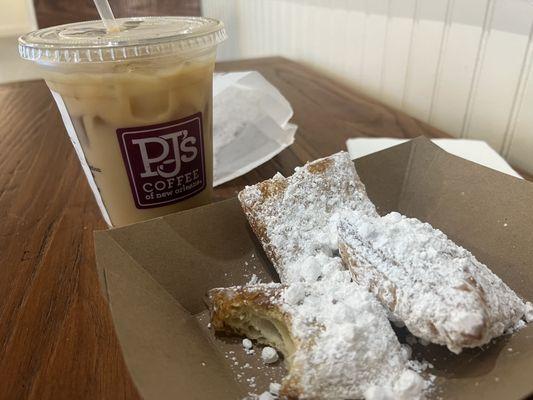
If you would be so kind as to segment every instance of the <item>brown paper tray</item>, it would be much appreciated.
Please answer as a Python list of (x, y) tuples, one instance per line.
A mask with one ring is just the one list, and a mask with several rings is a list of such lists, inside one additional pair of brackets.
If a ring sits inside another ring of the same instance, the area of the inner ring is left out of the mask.
[[(275, 280), (276, 276), (249, 227), (235, 198), (204, 207), (125, 227), (95, 233), (97, 263), (103, 291), (109, 302), (117, 334), (131, 375), (142, 396), (147, 400), (176, 399), (240, 399), (250, 392), (260, 393), (267, 389), (270, 381), (279, 381), (284, 373), (283, 366), (264, 367), (258, 357), (245, 354), (238, 338), (215, 338), (207, 328), (208, 318), (203, 298), (209, 288), (247, 283), (253, 272), (265, 281)], [(486, 264), (523, 298), (533, 301), (533, 234), (533, 184), (503, 174), (448, 154), (423, 137), (356, 160), (356, 166), (370, 196), (382, 214), (395, 210), (428, 222), (442, 230)], [(522, 399), (533, 393), (533, 325), (511, 336), (503, 336), (484, 348), (467, 350), (457, 357), (441, 346), (414, 347), (414, 356), (423, 357), (435, 366), (430, 372), (437, 376), (433, 398), (458, 399)], [(255, 387), (250, 387), (250, 377), (255, 377)]]

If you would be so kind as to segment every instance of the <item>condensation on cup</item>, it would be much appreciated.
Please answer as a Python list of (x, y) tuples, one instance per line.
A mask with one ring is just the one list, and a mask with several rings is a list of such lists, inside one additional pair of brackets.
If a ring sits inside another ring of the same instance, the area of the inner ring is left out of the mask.
[(109, 226), (121, 226), (206, 204), (211, 201), (213, 182), (212, 126), (212, 80), (217, 45), (227, 37), (222, 23), (214, 19), (195, 17), (146, 17), (118, 19), (119, 31), (108, 33), (101, 21), (90, 21), (47, 28), (22, 36), (19, 40), (19, 51), (22, 58), (34, 61), (38, 64), (57, 104), (66, 128), (103, 216)]

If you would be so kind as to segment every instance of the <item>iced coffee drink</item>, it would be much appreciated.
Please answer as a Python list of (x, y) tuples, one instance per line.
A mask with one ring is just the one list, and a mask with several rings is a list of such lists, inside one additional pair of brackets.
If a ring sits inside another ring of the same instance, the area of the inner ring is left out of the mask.
[(209, 203), (211, 199), (213, 175), (212, 154), (212, 81), (216, 44), (225, 38), (222, 26), (218, 21), (202, 18), (164, 17), (162, 18), (119, 19), (120, 32), (107, 33), (99, 21), (67, 25), (38, 31), (21, 39), (21, 54), (26, 58), (36, 58), (29, 51), (34, 49), (36, 39), (60, 42), (56, 46), (64, 46), (67, 39), (77, 43), (79, 48), (63, 49), (61, 54), (49, 54), (49, 61), (44, 54), (38, 61), (42, 68), (43, 74), (61, 112), (64, 122), (103, 214), (110, 226), (120, 226)]

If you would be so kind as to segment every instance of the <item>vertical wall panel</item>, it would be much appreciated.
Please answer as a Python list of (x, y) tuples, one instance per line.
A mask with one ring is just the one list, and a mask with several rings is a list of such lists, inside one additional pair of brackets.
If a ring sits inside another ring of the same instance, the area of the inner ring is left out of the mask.
[(354, 78), (348, 72), (346, 67), (348, 57), (338, 57), (337, 55), (347, 51), (347, 49), (351, 47), (351, 40), (346, 33), (349, 25), (354, 22), (350, 18), (350, 0), (336, 0), (334, 3), (335, 9), (329, 18), (332, 29), (330, 39), (329, 53), (328, 57), (334, 61), (331, 64), (333, 75), (338, 79), (342, 81), (350, 81)]
[(268, 1), (263, 1), (265, 7), (264, 12), (264, 16), (267, 29), (267, 33), (265, 39), (265, 47), (262, 53), (268, 56), (276, 54), (275, 47), (276, 49), (276, 38), (278, 31), (276, 20), (276, 11), (278, 2), (274, 0), (270, 0)]
[(441, 53), (444, 43), (444, 36), (446, 32), (446, 18), (451, 0), (434, 0), (430, 1), (418, 1), (416, 13), (412, 45), (406, 77), (402, 108), (412, 115), (424, 121), (428, 119), (432, 100), (435, 81), (441, 58)]
[(414, 17), (416, 8), (417, 0), (391, 0), (390, 6), (388, 12), (388, 25), (384, 53), (382, 71), (382, 79), (380, 91), (380, 97), (388, 104), (396, 108), (401, 108), (404, 86), (406, 75), (414, 24)]
[(316, 27), (323, 31), (321, 33), (325, 40), (324, 45), (324, 54), (327, 59), (327, 63), (326, 68), (337, 78), (342, 80), (346, 79), (344, 57), (337, 57), (344, 52), (349, 44), (345, 34), (344, 35), (346, 24), (351, 23), (348, 19), (349, 14), (346, 0), (333, 0), (328, 3), (322, 0), (322, 6), (324, 10), (323, 14), (327, 17), (327, 24), (324, 26)]
[(320, 6), (319, 6), (317, 1), (312, 1), (307, 3), (306, 23), (305, 27), (306, 31), (306, 39), (305, 43), (306, 49), (306, 60), (311, 63), (317, 65), (321, 62), (322, 54), (319, 41), (322, 30), (319, 28), (322, 15)]
[(347, 39), (342, 62), (344, 68), (347, 81), (351, 82), (355, 88), (361, 89), (361, 85), (360, 80), (362, 72), (363, 60), (363, 49), (365, 30), (366, 14), (365, 12), (366, 0), (353, 0), (348, 2), (346, 19), (349, 21), (345, 27), (341, 27), (341, 34), (345, 35)]
[(272, 35), (274, 39), (274, 44), (272, 53), (278, 55), (284, 55), (285, 44), (286, 42), (285, 38), (288, 37), (288, 21), (286, 12), (287, 8), (288, 1), (281, 0), (271, 0), (274, 7), (273, 18), (273, 24)]
[(282, 1), (279, 8), (278, 19), (277, 23), (279, 27), (280, 34), (278, 35), (279, 47), (278, 45), (280, 55), (291, 58), (292, 54), (291, 43), (291, 38), (293, 34), (291, 26), (292, 17), (291, 11), (294, 3), (290, 1)]
[(443, 49), (441, 69), (435, 87), (435, 91), (430, 112), (429, 123), (455, 136), (460, 136), (467, 107), (471, 84), (474, 74), (479, 47), (481, 43), (482, 31), (485, 19), (490, 14), (488, 8), (489, 4), (487, 0), (471, 0), (467, 1), (455, 0), (453, 7), (451, 23), (445, 45)]
[(316, 44), (317, 54), (316, 62), (324, 71), (332, 72), (337, 56), (331, 59), (330, 55), (335, 47), (333, 40), (335, 36), (333, 18), (336, 11), (336, 1), (332, 0), (332, 4), (330, 8), (324, 1), (319, 0), (314, 2), (316, 8), (315, 13), (316, 15), (313, 21), (311, 28), (314, 32), (313, 36), (315, 45)]
[(223, 20), (229, 37), (229, 39), (220, 45), (217, 51), (217, 60), (226, 60), (231, 59), (241, 52), (240, 46), (241, 46), (241, 33), (238, 20), (238, 0), (228, 0), (223, 3), (216, 0), (203, 0), (201, 6), (203, 16), (204, 15)]
[(337, 57), (332, 60), (330, 56), (330, 53), (334, 36), (332, 20), (332, 15), (334, 12), (334, 7), (327, 6), (325, 1), (315, 0), (314, 3), (314, 11), (311, 25), (307, 27), (313, 31), (312, 38), (313, 36), (313, 52), (315, 52), (315, 65), (319, 66), (326, 71), (331, 71), (332, 65)]
[(533, 171), (533, 76), (532, 78), (533, 70), (533, 25), (529, 36), (528, 49), (524, 62), (519, 85), (513, 111), (510, 115), (508, 124), (506, 145), (503, 151), (512, 163), (528, 171)]
[(472, 94), (472, 108), (465, 125), (464, 136), (467, 137), (486, 140), (493, 148), (500, 150), (503, 143), (509, 115), (512, 109), (518, 85), (521, 70), (526, 52), (531, 22), (531, 6), (527, 2), (517, 1), (498, 0), (495, 4), (493, 18), (487, 40), (486, 47), (475, 89)]
[[(247, 3), (246, 6), (248, 6), (249, 12), (241, 14), (241, 27), (245, 24), (247, 16), (253, 12), (254, 17), (251, 20), (253, 24), (252, 29), (254, 29), (257, 33), (255, 42), (251, 42), (251, 45), (256, 45), (256, 52), (260, 55), (267, 53), (267, 40), (270, 30), (267, 23), (265, 10), (267, 6), (266, 1), (262, 0), (241, 0), (241, 3)], [(242, 28), (241, 36), (248, 36), (248, 30)], [(251, 49), (247, 52), (251, 54), (253, 50)], [(253, 6), (253, 10), (249, 8)], [(252, 4), (248, 4), (250, 1)]]
[(366, 21), (363, 46), (363, 61), (360, 86), (364, 89), (366, 93), (372, 96), (379, 96), (381, 84), (383, 56), (384, 52), (387, 29), (389, 0), (367, 0), (365, 12), (366, 14)]
[(261, 5), (262, 1), (258, 0), (238, 0), (238, 8), (240, 32), (241, 50), (238, 57), (234, 58), (248, 58), (261, 56), (264, 47), (261, 46), (264, 36), (262, 33), (263, 28), (263, 17), (261, 13)]
[(291, 14), (290, 25), (290, 36), (292, 58), (299, 61), (304, 61), (307, 59), (310, 49), (308, 49), (309, 39), (309, 31), (308, 27), (309, 21), (309, 8), (305, 0), (295, 0), (290, 1), (293, 10)]

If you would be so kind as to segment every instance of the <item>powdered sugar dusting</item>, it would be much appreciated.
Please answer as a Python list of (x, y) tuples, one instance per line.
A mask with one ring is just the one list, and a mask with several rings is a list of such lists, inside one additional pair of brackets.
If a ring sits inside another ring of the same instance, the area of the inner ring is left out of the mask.
[(279, 359), (278, 353), (277, 353), (276, 349), (273, 348), (269, 346), (267, 346), (262, 349), (261, 357), (264, 363), (267, 364), (271, 364), (277, 362)]
[(251, 278), (250, 279), (247, 284), (249, 285), (253, 285), (259, 283), (261, 283), (261, 279), (255, 274), (252, 274)]
[[(386, 317), (384, 309), (371, 293), (351, 282), (348, 274), (336, 276), (344, 279), (320, 281), (305, 283), (298, 282), (288, 285), (274, 283), (214, 290), (223, 292), (228, 299), (238, 294), (247, 293), (246, 298), (256, 299), (255, 293), (267, 294), (268, 298), (266, 308), (277, 307), (287, 319), (291, 338), (297, 346), (294, 352), (284, 354), (290, 365), (289, 374), (284, 380), (281, 389), (283, 395), (296, 392), (303, 398), (339, 399), (348, 398), (360, 398), (373, 388), (388, 388), (389, 392), (400, 396), (405, 391), (411, 399), (421, 398), (426, 382), (415, 372), (408, 368), (408, 353), (402, 349)], [(303, 290), (303, 295), (298, 302), (289, 301), (290, 289), (298, 286), (298, 291)], [(218, 304), (214, 303), (215, 312)], [(291, 382), (289, 388), (286, 382)]]
[(444, 233), (428, 224), (393, 212), (383, 218), (355, 212), (345, 216), (339, 225), (342, 258), (350, 265), (356, 281), (376, 294), (388, 308), (394, 317), (402, 320), (410, 331), (421, 339), (446, 346), (452, 351), (458, 353), (464, 347), (476, 347), (486, 343), (517, 323), (524, 314), (526, 306), (511, 289), (468, 251), (449, 240)]
[(279, 395), (279, 393), (281, 386), (279, 383), (273, 382), (269, 384), (269, 392), (274, 395), (277, 396)]
[(259, 395), (258, 400), (274, 400), (277, 398), (269, 392), (266, 391)]
[(524, 317), (524, 318), (528, 324), (529, 323), (533, 322), (533, 305), (531, 302), (527, 302), (525, 306)]
[(364, 396), (366, 400), (410, 400), (418, 398), (423, 391), (427, 388), (428, 383), (421, 378), (417, 373), (411, 370), (405, 370), (396, 381), (393, 386), (379, 386), (375, 385), (370, 387), (365, 391)]
[[(371, 294), (351, 283), (348, 279), (342, 280), (319, 281), (306, 285), (306, 297), (296, 306), (284, 302), (284, 308), (289, 310), (292, 316), (292, 332), (314, 343), (313, 351), (304, 351), (296, 353), (293, 360), (293, 368), (315, 372), (311, 374), (303, 374), (300, 378), (300, 383), (311, 396), (334, 399), (360, 397), (371, 387), (392, 387), (406, 369), (406, 358), (381, 306)], [(308, 324), (311, 318), (315, 324)]]
[(343, 210), (357, 210), (370, 214), (375, 214), (375, 208), (366, 195), (364, 186), (357, 175), (352, 161), (347, 152), (339, 152), (329, 157), (317, 160), (296, 169), (293, 175), (287, 178), (277, 174), (271, 179), (252, 186), (248, 186), (239, 193), (239, 199), (251, 224), (278, 272), (282, 281), (285, 281), (285, 266), (308, 256), (319, 254), (333, 255), (337, 248), (337, 224), (339, 212)]
[(331, 399), (372, 396), (373, 388), (384, 388), (391, 394), (400, 396), (405, 393), (411, 398), (420, 398), (427, 383), (415, 372), (408, 367), (409, 352), (402, 348), (393, 331), (382, 306), (368, 291), (351, 281), (351, 276), (337, 255), (338, 247), (337, 228), (341, 214), (351, 211), (377, 217), (375, 208), (368, 198), (364, 188), (347, 153), (342, 152), (297, 168), (292, 177), (286, 178), (278, 174), (272, 179), (246, 188), (238, 196), (251, 225), (277, 270), (283, 285), (278, 304), (290, 318), (291, 334), (306, 347), (306, 351), (297, 351), (291, 358), (291, 374), (283, 382), (293, 382), (296, 375), (300, 391), (305, 397)]
[[(292, 318), (292, 331), (303, 337), (313, 338), (316, 351), (298, 353), (294, 358), (294, 369), (300, 362), (307, 369), (312, 368), (315, 374), (305, 374), (301, 379), (303, 387), (313, 388), (316, 377), (321, 377), (322, 395), (318, 390), (314, 395), (327, 396), (322, 398), (346, 398), (370, 396), (374, 387), (385, 388), (399, 399), (404, 393), (411, 399), (420, 398), (428, 383), (408, 367), (409, 352), (400, 345), (382, 307), (372, 294), (351, 281), (350, 273), (344, 267), (340, 258), (319, 254), (313, 257), (307, 257), (303, 262), (290, 264), (286, 269), (292, 281), (284, 292), (284, 308), (289, 311)], [(307, 271), (309, 265), (316, 265), (318, 271), (313, 274), (315, 281), (310, 280)], [(295, 305), (293, 291), (299, 292), (300, 301)], [(311, 318), (320, 328), (308, 323)], [(407, 377), (413, 381), (411, 385), (406, 384)], [(325, 395), (323, 388), (326, 384), (329, 390)]]

